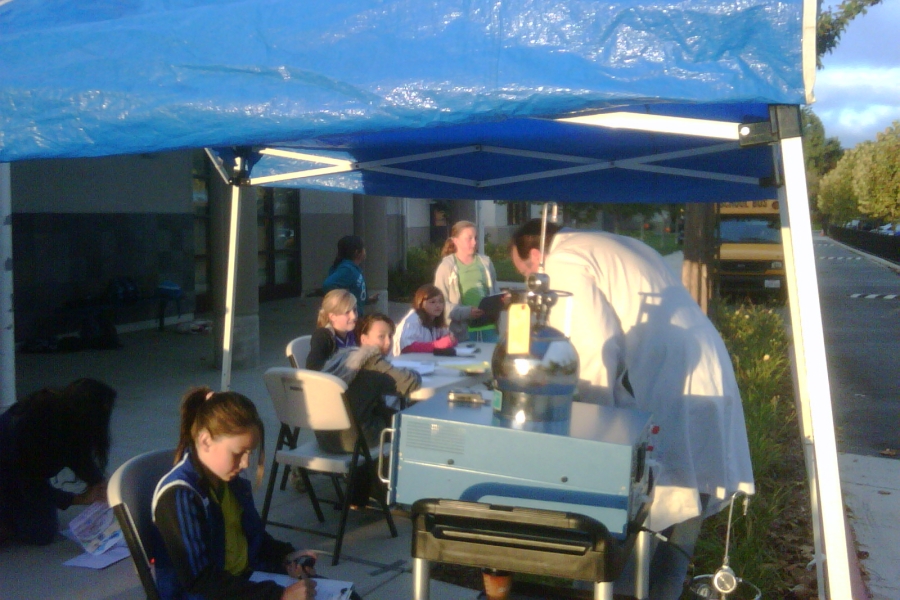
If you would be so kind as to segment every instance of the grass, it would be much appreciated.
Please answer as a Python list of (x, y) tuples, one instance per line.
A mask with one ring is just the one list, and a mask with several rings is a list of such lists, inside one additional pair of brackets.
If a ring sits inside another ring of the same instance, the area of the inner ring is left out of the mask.
[[(757, 492), (750, 500), (747, 515), (743, 517), (736, 504), (729, 563), (739, 576), (757, 585), (766, 597), (802, 598), (815, 592), (814, 572), (805, 569), (813, 554), (809, 496), (794, 400), (788, 352), (788, 342), (781, 313), (771, 307), (745, 305), (736, 307), (725, 305), (713, 316), (731, 355), (742, 396), (746, 426)], [(714, 573), (722, 563), (728, 510), (705, 521), (694, 557), (695, 573)]]

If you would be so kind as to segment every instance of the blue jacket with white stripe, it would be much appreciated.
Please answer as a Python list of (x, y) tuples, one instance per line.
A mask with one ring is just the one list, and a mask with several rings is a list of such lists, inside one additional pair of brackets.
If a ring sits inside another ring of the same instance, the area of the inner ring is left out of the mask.
[(248, 544), (249, 569), (246, 573), (236, 576), (225, 571), (225, 535), (223, 515), (218, 503), (210, 499), (210, 483), (189, 451), (158, 484), (153, 499), (153, 516), (159, 535), (150, 553), (155, 557), (157, 584), (163, 600), (194, 600), (222, 598), (280, 600), (284, 588), (272, 582), (250, 582), (247, 578), (252, 571), (284, 572), (283, 557), (294, 549), (290, 544), (278, 541), (265, 532), (263, 524), (254, 504), (250, 482), (241, 477), (234, 478), (228, 485), (243, 508), (241, 522)]

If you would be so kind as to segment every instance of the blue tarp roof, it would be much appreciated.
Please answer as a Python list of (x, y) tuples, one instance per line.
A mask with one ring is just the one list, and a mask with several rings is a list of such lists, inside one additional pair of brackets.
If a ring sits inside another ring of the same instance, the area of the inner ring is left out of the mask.
[[(616, 109), (741, 122), (766, 121), (768, 104), (802, 104), (805, 100), (801, 53), (803, 0), (694, 0), (678, 3), (650, 0), (603, 2), (583, 0), (339, 0), (327, 2), (269, 1), (112, 0), (77, 3), (59, 0), (10, 0), (0, 6), (0, 161), (138, 153), (201, 147), (250, 148), (251, 177), (297, 167), (296, 161), (259, 155), (254, 150), (267, 146), (309, 151), (362, 162), (474, 144), (612, 160), (712, 144), (711, 140), (612, 130), (554, 122), (555, 117)], [(643, 200), (679, 190), (700, 200), (658, 174), (610, 169), (565, 178), (485, 187), (460, 185), (451, 180), (468, 171), (470, 180), (489, 181), (531, 170), (571, 166), (564, 161), (479, 152), (416, 162), (437, 177), (428, 182), (387, 172), (348, 173), (281, 183), (380, 195), (512, 199), (598, 199), (596, 189), (615, 179), (619, 193)], [(772, 176), (770, 152), (745, 150), (660, 163), (666, 166), (729, 170), (756, 178)], [(705, 195), (737, 194), (733, 183), (704, 180)]]

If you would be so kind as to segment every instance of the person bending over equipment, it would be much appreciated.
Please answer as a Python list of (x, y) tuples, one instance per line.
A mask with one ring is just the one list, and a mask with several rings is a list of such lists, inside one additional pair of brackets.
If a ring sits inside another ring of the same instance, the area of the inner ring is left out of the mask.
[[(670, 541), (691, 555), (703, 518), (725, 508), (734, 492), (754, 493), (754, 483), (741, 401), (730, 358), (718, 332), (678, 279), (672, 274), (658, 253), (638, 240), (607, 233), (566, 231), (547, 223), (545, 255), (540, 252), (541, 220), (533, 220), (518, 229), (509, 245), (514, 266), (525, 276), (538, 272), (542, 260), (552, 288), (572, 293), (570, 307), (561, 304), (550, 311), (549, 324), (570, 336), (580, 358), (579, 400), (651, 412), (660, 432), (655, 436), (653, 458), (662, 465), (646, 527), (656, 531), (665, 530)], [(679, 598), (689, 560), (669, 544), (661, 544), (654, 555), (650, 578), (650, 598)]]

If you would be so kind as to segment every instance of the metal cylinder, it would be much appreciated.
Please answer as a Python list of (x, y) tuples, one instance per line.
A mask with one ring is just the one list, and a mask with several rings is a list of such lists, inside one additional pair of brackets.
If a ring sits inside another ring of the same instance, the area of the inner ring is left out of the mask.
[(548, 327), (535, 327), (531, 334), (528, 354), (509, 354), (504, 338), (497, 344), (492, 359), (492, 372), (502, 401), (494, 406), (494, 416), (499, 424), (516, 429), (562, 433), (567, 433), (571, 414), (571, 405), (579, 374), (579, 362), (577, 353), (569, 340), (558, 330)]

